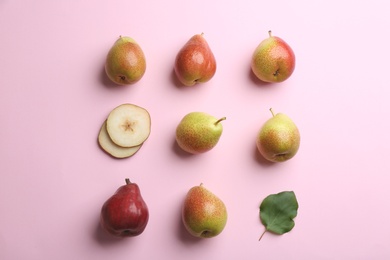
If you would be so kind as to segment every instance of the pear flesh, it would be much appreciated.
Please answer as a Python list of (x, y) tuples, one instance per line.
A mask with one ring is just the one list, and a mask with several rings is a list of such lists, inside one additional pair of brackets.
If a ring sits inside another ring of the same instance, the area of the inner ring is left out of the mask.
[(300, 146), (300, 133), (297, 127), (293, 121), (286, 115), (281, 113), (274, 115), (271, 108), (272, 113), (273, 117), (266, 121), (260, 130), (257, 137), (256, 143), (258, 150), (263, 157), (269, 161), (274, 162), (283, 162), (288, 160), (294, 157), (298, 151)]
[(149, 136), (151, 127), (151, 123), (150, 116), (147, 110), (134, 104), (130, 104), (126, 103), (121, 105), (117, 107), (112, 110), (107, 118), (106, 128), (109, 135), (112, 141), (117, 145), (123, 147), (132, 147), (141, 145)]
[(185, 45), (181, 48), (176, 57), (174, 69), (177, 76), (180, 82), (186, 86), (192, 86), (198, 83), (204, 83), (210, 80), (214, 75), (216, 71), (216, 60), (212, 51), (204, 37), (203, 34), (204, 33), (195, 35), (189, 39)]
[(251, 66), (253, 72), (257, 78), (265, 82), (280, 82), (284, 81), (289, 78), (292, 74), (295, 68), (295, 55), (291, 47), (282, 39), (276, 36), (272, 36), (271, 31), (269, 31), (269, 37), (261, 42), (257, 47), (252, 55)]
[(227, 118), (225, 117), (218, 119), (206, 113), (202, 112), (191, 112), (183, 117), (176, 129), (176, 141), (180, 148), (189, 153), (194, 154), (198, 154), (206, 152), (210, 150), (215, 147), (219, 140), (222, 134), (223, 128), (221, 122)]
[(132, 84), (140, 80), (143, 76), (146, 70), (146, 61), (144, 53), (138, 43), (132, 38), (124, 36), (120, 36), (118, 40), (114, 44), (109, 51), (106, 58), (105, 66), (105, 70), (108, 77), (115, 83), (119, 85), (127, 85)]
[(142, 146), (142, 144), (137, 146), (131, 147), (122, 147), (115, 144), (111, 139), (107, 132), (106, 125), (106, 120), (105, 120), (101, 127), (98, 137), (98, 142), (102, 149), (112, 156), (116, 158), (126, 158), (134, 155)]
[(98, 136), (98, 143), (103, 150), (110, 155), (116, 158), (126, 158), (132, 156), (138, 152), (150, 135), (151, 129), (151, 120), (150, 115), (146, 109), (133, 104), (126, 103), (118, 106), (111, 111), (101, 127)]
[(223, 201), (201, 184), (190, 189), (186, 195), (182, 210), (182, 221), (187, 231), (193, 236), (201, 238), (209, 238), (217, 236), (222, 232), (226, 225), (228, 216), (226, 207)]

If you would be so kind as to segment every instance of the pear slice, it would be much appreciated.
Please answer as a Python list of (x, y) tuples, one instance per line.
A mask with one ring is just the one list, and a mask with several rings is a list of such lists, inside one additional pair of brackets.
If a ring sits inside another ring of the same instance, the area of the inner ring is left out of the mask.
[(98, 137), (98, 140), (99, 144), (103, 150), (112, 156), (116, 158), (126, 158), (131, 156), (135, 154), (142, 146), (142, 144), (138, 146), (130, 147), (122, 147), (115, 144), (110, 138), (107, 132), (106, 127), (106, 121), (108, 120), (105, 120), (101, 127)]
[(123, 147), (132, 147), (141, 145), (145, 140), (149, 137), (151, 129), (151, 119), (149, 114), (147, 110), (143, 108), (136, 105), (130, 104), (122, 104), (112, 110), (108, 116), (106, 124), (107, 132), (111, 140), (117, 145)]

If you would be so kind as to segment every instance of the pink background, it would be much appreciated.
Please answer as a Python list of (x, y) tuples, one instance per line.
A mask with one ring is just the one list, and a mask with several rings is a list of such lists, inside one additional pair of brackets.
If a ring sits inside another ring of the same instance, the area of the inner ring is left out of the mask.
[[(1, 0), (0, 5), (0, 145), (0, 259), (317, 259), (389, 259), (390, 207), (388, 148), (390, 144), (390, 91), (388, 77), (390, 54), (388, 1), (288, 1), (220, 1), (200, 0), (132, 1), (126, 0), (98, 1), (21, 1)], [(111, 109), (126, 102), (142, 106), (150, 112), (152, 119), (152, 133), (142, 149), (132, 158), (116, 160), (104, 153), (97, 144), (97, 134), (102, 123)], [(114, 239), (103, 233), (98, 224), (101, 205), (123, 183), (126, 177), (139, 184), (150, 211), (150, 221), (144, 233), (138, 237), (126, 239)], [(181, 204), (187, 191), (202, 182), (225, 202), (229, 215), (225, 230), (218, 237), (207, 240), (192, 239), (183, 228), (180, 217)], [(281, 164), (266, 164), (256, 152), (255, 139), (259, 128), (270, 116), (269, 107), (291, 116), (300, 129), (302, 138), (300, 151), (292, 160)], [(270, 29), (288, 42), (295, 52), (297, 60), (295, 73), (284, 83), (264, 86), (250, 72), (250, 59), (254, 50)], [(191, 36), (203, 32), (219, 63), (214, 78), (206, 84), (187, 88), (178, 87), (173, 71), (173, 63), (177, 52)], [(188, 156), (178, 149), (174, 140), (175, 128), (183, 116), (191, 111), (204, 111), (219, 117), (226, 116), (223, 134), (217, 146), (207, 154)], [(147, 57), (147, 69), (142, 81), (127, 87), (115, 87), (108, 80), (103, 69), (106, 54), (119, 35), (131, 36), (139, 42)], [(294, 190), (300, 206), (295, 228), (281, 237), (267, 233), (259, 243), (258, 239), (264, 229), (258, 217), (260, 202), (268, 195), (286, 190)]]

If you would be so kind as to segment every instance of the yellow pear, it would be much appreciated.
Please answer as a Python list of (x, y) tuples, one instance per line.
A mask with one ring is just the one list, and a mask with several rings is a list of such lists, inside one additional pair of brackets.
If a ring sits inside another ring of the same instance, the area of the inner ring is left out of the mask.
[(219, 235), (223, 230), (227, 222), (227, 216), (228, 216), (226, 207), (222, 200), (210, 191), (201, 184), (198, 186), (192, 187), (188, 192), (185, 199), (182, 210), (182, 220), (185, 227), (190, 234), (196, 237), (203, 238), (210, 238)]
[(252, 70), (256, 77), (265, 82), (280, 82), (284, 81), (291, 76), (295, 68), (295, 55), (291, 47), (282, 39), (280, 37), (272, 36), (271, 31), (269, 31), (269, 37), (261, 42), (254, 51), (251, 62), (251, 66)]
[(137, 42), (133, 38), (120, 36), (118, 40), (114, 44), (109, 51), (107, 57), (106, 56), (105, 70), (109, 78), (114, 82), (120, 85), (125, 85), (132, 84), (140, 80), (143, 76), (146, 70), (146, 61), (145, 56), (141, 48)]
[(271, 108), (272, 118), (266, 121), (259, 131), (256, 142), (258, 150), (264, 158), (272, 162), (283, 162), (288, 160), (295, 156), (298, 151), (300, 144), (300, 133), (297, 127), (293, 121), (286, 115), (281, 113), (274, 115), (274, 114)]
[(208, 151), (212, 149), (218, 142), (222, 134), (223, 128), (221, 122), (227, 118), (225, 117), (218, 119), (206, 113), (202, 112), (192, 112), (188, 114), (181, 120), (176, 129), (176, 140), (179, 146), (185, 151), (189, 153), (196, 154), (203, 153)]

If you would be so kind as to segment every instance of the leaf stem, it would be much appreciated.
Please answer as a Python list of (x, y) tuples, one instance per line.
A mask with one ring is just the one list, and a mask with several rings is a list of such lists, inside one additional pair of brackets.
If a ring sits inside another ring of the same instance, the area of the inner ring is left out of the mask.
[(267, 231), (268, 230), (264, 230), (264, 231), (261, 235), (258, 241), (260, 241), (264, 235)]

